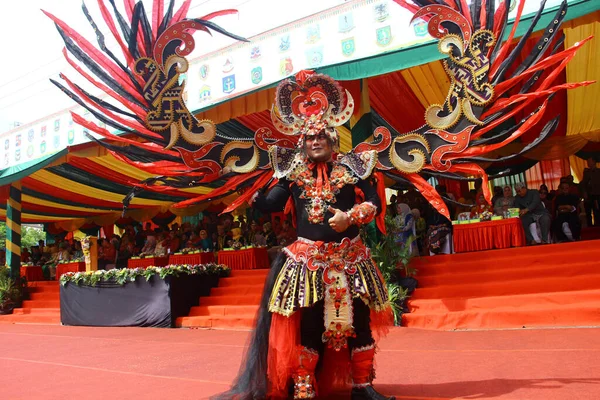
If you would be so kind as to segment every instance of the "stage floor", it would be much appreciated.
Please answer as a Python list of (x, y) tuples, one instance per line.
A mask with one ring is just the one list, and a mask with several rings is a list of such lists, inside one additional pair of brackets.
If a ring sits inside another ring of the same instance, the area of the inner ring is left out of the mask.
[[(0, 398), (5, 400), (24, 399), (174, 399), (203, 399), (226, 389), (237, 371), (249, 332), (235, 331), (138, 328), (96, 328), (0, 324)], [(396, 395), (400, 399), (600, 399), (600, 328), (438, 332), (395, 327), (380, 345), (376, 385), (383, 393)]]

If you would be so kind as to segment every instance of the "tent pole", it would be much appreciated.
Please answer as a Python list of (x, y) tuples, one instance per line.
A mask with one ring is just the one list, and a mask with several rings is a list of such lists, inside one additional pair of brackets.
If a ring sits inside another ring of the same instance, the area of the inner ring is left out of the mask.
[(7, 264), (10, 268), (10, 274), (13, 279), (17, 279), (20, 277), (21, 257), (21, 194), (22, 194), (20, 181), (12, 182), (9, 189), (9, 196), (7, 200), (6, 225), (7, 229), (6, 234), (6, 260)]

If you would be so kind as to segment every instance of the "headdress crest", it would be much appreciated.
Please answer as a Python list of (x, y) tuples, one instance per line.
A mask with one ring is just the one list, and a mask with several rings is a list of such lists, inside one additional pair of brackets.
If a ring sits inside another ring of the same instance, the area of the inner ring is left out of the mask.
[(314, 135), (324, 130), (335, 143), (338, 139), (335, 128), (349, 121), (354, 109), (354, 102), (349, 92), (341, 87), (338, 82), (328, 76), (310, 71), (301, 71), (295, 76), (295, 80), (288, 79), (280, 83), (277, 88), (275, 102), (271, 111), (272, 122), (279, 131), (286, 135), (299, 136), (299, 144), (303, 143), (304, 137), (308, 135)]

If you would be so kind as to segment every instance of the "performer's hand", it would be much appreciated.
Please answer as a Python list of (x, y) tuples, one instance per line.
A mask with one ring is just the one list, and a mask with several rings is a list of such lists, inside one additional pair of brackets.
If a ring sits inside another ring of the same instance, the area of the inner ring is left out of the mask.
[(335, 231), (339, 233), (345, 231), (349, 227), (350, 223), (350, 219), (346, 213), (338, 209), (333, 208), (329, 205), (328, 210), (335, 215), (327, 221)]

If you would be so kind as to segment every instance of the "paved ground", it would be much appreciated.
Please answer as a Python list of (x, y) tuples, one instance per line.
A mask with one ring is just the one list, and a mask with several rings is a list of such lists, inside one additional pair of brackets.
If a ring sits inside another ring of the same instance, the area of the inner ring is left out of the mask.
[[(192, 399), (204, 399), (227, 388), (237, 371), (249, 332), (233, 331), (133, 328), (95, 328), (0, 324), (0, 399)], [(378, 356), (378, 378), (375, 385), (383, 392), (396, 395), (401, 399), (587, 399), (600, 399), (600, 329), (569, 329), (445, 332), (395, 328), (381, 344)]]

